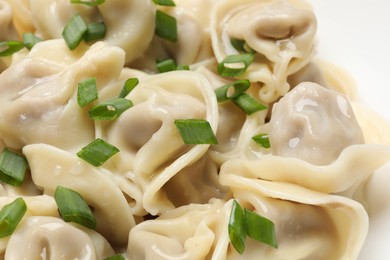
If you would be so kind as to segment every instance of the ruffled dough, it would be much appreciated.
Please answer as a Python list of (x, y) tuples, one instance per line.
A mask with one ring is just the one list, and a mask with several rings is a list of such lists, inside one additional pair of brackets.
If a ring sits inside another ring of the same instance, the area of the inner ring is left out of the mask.
[(35, 32), (35, 28), (33, 22), (33, 18), (31, 13), (30, 4), (30, 0), (7, 0), (7, 1), (10, 5), (12, 7), (13, 19), (13, 23), (19, 37), (21, 38), (24, 33), (28, 32), (33, 33)]
[(107, 84), (117, 79), (124, 63), (124, 53), (120, 48), (110, 47), (107, 43), (99, 42), (90, 47), (86, 46), (77, 52), (72, 52), (68, 50), (63, 40), (44, 41), (36, 45), (27, 56), (14, 63), (0, 75), (0, 90), (2, 94), (0, 98), (0, 135), (6, 145), (15, 149), (21, 149), (25, 144), (38, 143), (45, 143), (66, 149), (78, 149), (94, 139), (94, 128), (93, 123), (88, 117), (88, 113), (77, 104), (77, 85), (79, 81), (91, 77), (96, 77), (98, 89), (102, 89)]
[(58, 218), (50, 217), (30, 217), (25, 219), (21, 226), (12, 235), (9, 241), (5, 254), (5, 259), (36, 259), (40, 258), (47, 259), (74, 259), (97, 260), (114, 255), (114, 251), (104, 237), (96, 232), (75, 224), (67, 223)]
[[(295, 185), (262, 181), (255, 181), (231, 174), (221, 176), (221, 182), (230, 187), (236, 199), (245, 207), (275, 222), (278, 250), (266, 245), (247, 238), (246, 247), (243, 256), (236, 252), (230, 244), (227, 228), (230, 214), (232, 200), (226, 201), (214, 200), (209, 204), (193, 204), (181, 207), (164, 214), (154, 220), (145, 221), (132, 229), (129, 236), (128, 254), (130, 259), (257, 259), (261, 256), (271, 259), (287, 259), (293, 255), (295, 259), (352, 259), (356, 258), (364, 241), (368, 228), (368, 219), (363, 207), (354, 201), (340, 196), (330, 195), (311, 191)], [(147, 240), (151, 243), (142, 243)]]
[(226, 56), (240, 53), (231, 44), (232, 39), (243, 40), (256, 53), (254, 62), (241, 77), (249, 79), (253, 82), (259, 82), (260, 88), (258, 95), (261, 100), (266, 103), (272, 103), (289, 91), (290, 87), (287, 81), (287, 77), (296, 72), (308, 63), (313, 55), (314, 47), (314, 39), (317, 23), (310, 6), (307, 2), (294, 0), (288, 1), (262, 1), (248, 0), (237, 2), (233, 0), (219, 0), (213, 7), (211, 11), (211, 26), (210, 30), (213, 49), (217, 60), (221, 62)]
[(46, 144), (35, 144), (24, 146), (23, 152), (26, 156), (30, 166), (32, 178), (35, 185), (43, 189), (44, 193), (53, 196), (55, 190), (57, 186), (62, 186), (77, 191), (86, 201), (90, 205), (94, 208), (94, 212), (97, 222), (97, 230), (101, 233), (113, 244), (122, 245), (127, 242), (127, 236), (129, 231), (135, 224), (125, 197), (114, 181), (114, 176), (109, 172), (97, 169), (82, 160), (75, 155)]
[(18, 39), (16, 31), (14, 27), (13, 20), (13, 13), (11, 5), (5, 0), (1, 0), (0, 3), (0, 29), (1, 33), (0, 37), (0, 41), (12, 40), (16, 40)]
[(234, 174), (221, 173), (221, 183), (229, 186), (238, 202), (247, 208), (252, 209), (257, 213), (273, 221), (278, 242), (278, 250), (265, 245), (247, 242), (247, 248), (241, 257), (236, 251), (232, 252), (232, 259), (256, 259), (260, 255), (265, 256), (269, 259), (289, 259), (292, 255), (296, 259), (356, 259), (365, 240), (368, 230), (368, 216), (362, 205), (350, 199), (341, 196), (324, 194), (307, 189), (300, 186), (287, 183), (271, 182), (241, 177), (238, 170), (238, 175)]
[(243, 176), (257, 179), (293, 183), (317, 191), (327, 193), (336, 193), (345, 191), (351, 188), (352, 189), (357, 185), (366, 180), (379, 168), (389, 161), (390, 157), (390, 148), (385, 145), (356, 145), (346, 148), (334, 162), (328, 165), (317, 166), (299, 159), (286, 157), (267, 155), (257, 160), (241, 160), (239, 159), (226, 162), (222, 167), (221, 172), (233, 173), (240, 169), (245, 169), (240, 171)]
[[(55, 201), (53, 197), (46, 195), (31, 196), (13, 195), (5, 195), (0, 197), (0, 208), (2, 208), (6, 205), (12, 203), (16, 198), (21, 197), (25, 201), (27, 208), (26, 213), (21, 222), (22, 224), (25, 219), (34, 216), (45, 216), (58, 217), (58, 209)], [(0, 255), (4, 253), (8, 245), (10, 237), (9, 235), (8, 237), (0, 238)]]
[(122, 48), (126, 53), (126, 62), (130, 62), (141, 56), (148, 46), (151, 41), (154, 34), (154, 18), (155, 8), (152, 1), (136, 0), (132, 1), (122, 0), (114, 0), (108, 1), (96, 7), (92, 7), (80, 4), (73, 4), (66, 0), (30, 0), (30, 8), (33, 21), (38, 35), (40, 35), (45, 39), (49, 39), (62, 38), (62, 32), (64, 28), (73, 15), (79, 14), (86, 23), (92, 23), (104, 21), (107, 29), (107, 33), (104, 40), (111, 45)]
[(121, 150), (121, 154), (113, 160), (114, 167), (121, 172), (130, 172), (134, 179), (143, 186), (143, 199), (144, 207), (149, 213), (156, 214), (173, 206), (162, 187), (175, 175), (186, 167), (196, 162), (206, 153), (209, 145), (191, 146), (185, 145), (174, 124), (174, 119), (206, 119), (210, 124), (213, 130), (216, 131), (218, 119), (217, 103), (212, 87), (206, 78), (197, 72), (179, 71), (140, 78), (140, 84), (126, 97), (135, 103), (132, 108), (124, 112), (119, 119), (111, 123), (101, 125), (100, 134), (110, 143), (116, 146)]

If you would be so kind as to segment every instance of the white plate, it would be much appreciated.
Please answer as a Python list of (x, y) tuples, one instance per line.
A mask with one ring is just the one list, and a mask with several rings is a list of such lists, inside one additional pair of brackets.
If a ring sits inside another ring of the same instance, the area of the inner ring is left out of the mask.
[(357, 81), (360, 95), (363, 101), (367, 104), (375, 111), (385, 116), (390, 119), (390, 63), (390, 1), (386, 0), (311, 0), (318, 20), (318, 52), (317, 56), (340, 65), (348, 71)]
[[(344, 68), (356, 80), (361, 101), (375, 111), (390, 119), (390, 1), (386, 0), (311, 0), (318, 20), (318, 57), (334, 63)], [(366, 243), (358, 260), (375, 260), (390, 259), (390, 163), (380, 170), (376, 172), (368, 186), (369, 200), (373, 205), (370, 218), (370, 228)]]

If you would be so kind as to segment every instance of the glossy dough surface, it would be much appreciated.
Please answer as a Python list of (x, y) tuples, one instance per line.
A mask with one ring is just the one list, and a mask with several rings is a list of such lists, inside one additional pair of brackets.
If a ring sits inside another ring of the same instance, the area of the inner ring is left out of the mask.
[[(0, 149), (7, 148), (25, 156), (29, 165), (24, 182), (19, 188), (0, 182), (0, 209), (20, 196), (26, 201), (27, 212), (12, 235), (0, 239), (0, 259), (101, 259), (118, 254), (130, 259), (357, 259), (367, 236), (370, 218), (374, 213), (367, 187), (371, 190), (376, 171), (390, 160), (390, 123), (356, 101), (356, 91), (347, 76), (327, 63), (315, 60), (317, 23), (315, 12), (308, 1), (300, 0), (176, 0), (173, 7), (157, 5), (150, 0), (108, 0), (97, 6), (73, 4), (66, 0), (0, 0), (0, 41), (21, 40), (24, 33), (31, 32), (43, 39), (30, 50), (23, 49), (11, 56), (0, 57)], [(243, 207), (269, 219), (274, 223), (278, 244), (277, 249), (247, 238), (245, 252), (239, 255), (229, 240), (228, 226), (233, 199)], [(57, 186), (63, 186), (78, 192), (92, 209), (97, 222), (97, 230), (91, 230), (78, 224), (64, 221), (59, 214), (53, 194)], [(90, 43), (83, 42), (73, 51), (69, 50), (61, 34), (71, 16), (78, 14), (88, 23), (104, 21), (108, 32), (103, 39)], [(137, 78), (139, 83), (126, 97), (133, 105), (114, 120), (94, 120), (89, 117), (89, 109), (98, 103), (117, 98), (128, 78)], [(248, 96), (267, 108), (247, 115), (234, 100), (218, 102), (215, 89), (242, 79), (249, 79)], [(176, 119), (206, 119), (219, 144), (185, 144), (174, 123)], [(120, 150), (100, 167), (95, 167), (77, 156), (78, 150), (100, 137)], [(218, 74), (217, 66), (226, 56), (252, 53), (253, 61), (241, 76), (225, 77)], [(178, 40), (173, 42), (155, 35), (155, 15), (158, 10), (176, 18)], [(78, 103), (78, 82), (92, 77), (96, 79), (98, 99), (82, 108)], [(171, 58), (179, 65), (188, 65), (190, 70), (176, 70), (159, 73), (155, 61)], [(255, 142), (252, 137), (265, 133), (270, 143), (269, 149)], [(235, 42), (243, 43), (243, 49), (237, 48)]]

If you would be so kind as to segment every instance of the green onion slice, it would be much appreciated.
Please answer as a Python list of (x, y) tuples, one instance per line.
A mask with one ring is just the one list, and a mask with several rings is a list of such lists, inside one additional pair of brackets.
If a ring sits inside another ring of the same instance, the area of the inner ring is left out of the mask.
[(272, 221), (259, 215), (255, 212), (247, 210), (242, 208), (236, 200), (233, 200), (229, 221), (228, 228), (228, 232), (231, 243), (236, 250), (241, 254), (245, 251), (245, 242), (246, 236), (276, 248), (278, 247), (274, 225)]
[(119, 152), (119, 149), (103, 140), (103, 139), (98, 138), (93, 141), (81, 149), (77, 154), (78, 157), (84, 160), (92, 165), (97, 167), (102, 165), (103, 164), (114, 155)]
[(252, 97), (246, 93), (241, 93), (241, 94), (233, 98), (232, 101), (242, 109), (248, 115), (250, 115), (256, 112), (267, 109), (267, 107), (262, 104), (258, 102)]
[(10, 184), (14, 186), (18, 186), (22, 185), (28, 165), (26, 158), (6, 148), (4, 148), (0, 156), (0, 180), (6, 183)]
[(242, 93), (244, 93), (250, 86), (250, 84), (249, 80), (239, 80), (225, 85), (214, 90), (217, 97), (217, 102), (222, 102), (236, 97)]
[(27, 207), (25, 202), (23, 198), (17, 198), (12, 202), (6, 205), (1, 209), (0, 214), (0, 238), (6, 237), (12, 234), (23, 217), (27, 210)]
[(155, 20), (155, 31), (156, 35), (162, 38), (170, 41), (175, 42), (177, 41), (177, 23), (176, 18), (165, 13), (159, 10), (156, 11)]
[(218, 65), (217, 70), (220, 75), (226, 77), (234, 77), (242, 75), (251, 64), (253, 62), (254, 58), (254, 54), (250, 53), (244, 53), (246, 54), (232, 55), (226, 56)]
[(61, 216), (64, 221), (69, 222), (74, 222), (82, 225), (93, 230), (96, 229), (96, 220), (91, 210), (86, 202), (83, 198), (79, 193), (75, 191), (58, 185), (55, 191), (54, 196), (56, 202)]
[(190, 69), (189, 65), (183, 64), (179, 64), (176, 68), (176, 70), (190, 70)]
[(201, 119), (178, 119), (174, 121), (174, 122), (185, 144), (219, 144), (214, 134), (208, 121)]
[(154, 3), (158, 5), (165, 6), (176, 6), (174, 1), (170, 0), (153, 0)]
[(109, 257), (103, 259), (105, 260), (125, 260), (124, 256), (119, 254), (117, 255), (116, 255)]
[(67, 45), (70, 50), (74, 50), (81, 42), (83, 40), (83, 36), (84, 34), (87, 30), (87, 26), (83, 20), (80, 15), (76, 14), (71, 19), (66, 25), (62, 33), (62, 35)]
[(268, 134), (259, 134), (252, 137), (252, 139), (258, 144), (265, 148), (270, 148), (270, 143), (269, 139)]
[(106, 26), (104, 22), (96, 22), (98, 23), (93, 23), (87, 24), (87, 29), (83, 35), (83, 38), (85, 42), (91, 42), (103, 39), (105, 37), (106, 33)]
[(139, 84), (139, 80), (136, 78), (131, 78), (127, 79), (118, 97), (120, 98), (124, 98)]
[(174, 59), (167, 59), (165, 60), (157, 61), (157, 69), (159, 72), (160, 73), (177, 70), (190, 70), (190, 68), (189, 66), (184, 64), (184, 65), (181, 64), (177, 65)]
[(101, 0), (89, 1), (75, 0), (71, 0), (71, 3), (78, 4), (82, 4), (90, 6), (96, 6), (101, 4), (105, 2), (105, 0)]
[(274, 224), (271, 220), (263, 217), (252, 211), (246, 209), (244, 210), (245, 216), (245, 222), (247, 235), (253, 239), (269, 245), (275, 248), (278, 248)]
[(238, 51), (244, 53), (252, 53), (256, 52), (245, 42), (245, 40), (238, 39), (232, 38), (230, 41), (233, 47)]
[(177, 69), (177, 66), (175, 60), (171, 59), (168, 59), (164, 60), (157, 62), (157, 70), (161, 73), (167, 72), (169, 71), (173, 71)]
[(113, 99), (112, 99), (96, 105), (92, 107), (89, 111), (89, 116), (91, 119), (98, 120), (112, 120), (118, 118), (122, 113), (128, 109), (133, 106), (133, 102), (125, 98), (115, 98)]
[(43, 40), (41, 39), (32, 33), (24, 33), (23, 36), (23, 43), (28, 50), (31, 50), (34, 45), (39, 42)]
[(242, 208), (236, 200), (233, 200), (233, 202), (229, 220), (228, 228), (228, 232), (230, 240), (234, 248), (241, 254), (244, 252), (245, 248), (246, 231), (245, 228), (246, 227), (245, 222), (245, 217), (244, 212)]
[(98, 91), (96, 85), (96, 80), (95, 76), (90, 78), (86, 79), (78, 83), (77, 99), (78, 103), (82, 108), (93, 101), (98, 99)]
[(25, 47), (23, 43), (19, 41), (11, 41), (13, 40), (9, 41), (0, 42), (0, 57), (10, 56), (11, 55), (19, 51)]

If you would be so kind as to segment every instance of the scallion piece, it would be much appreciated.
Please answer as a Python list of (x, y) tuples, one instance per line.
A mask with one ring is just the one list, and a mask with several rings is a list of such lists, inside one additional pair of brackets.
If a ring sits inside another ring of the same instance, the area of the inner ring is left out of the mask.
[(176, 18), (165, 13), (159, 10), (156, 11), (155, 20), (155, 31), (156, 35), (162, 38), (170, 41), (175, 42), (177, 41), (177, 23)]
[(177, 67), (176, 62), (172, 59), (168, 59), (164, 60), (157, 62), (157, 70), (161, 73), (167, 72), (169, 71), (173, 71), (177, 69)]
[(247, 210), (242, 208), (236, 200), (233, 200), (229, 221), (228, 228), (228, 232), (231, 243), (236, 250), (241, 254), (245, 251), (245, 242), (246, 236), (276, 248), (278, 247), (274, 225), (272, 221), (259, 215), (255, 212)]
[(4, 148), (0, 156), (0, 180), (6, 183), (10, 184), (14, 186), (18, 186), (22, 185), (25, 175), (28, 164), (27, 165), (27, 160), (23, 156), (16, 153), (6, 148)]
[(242, 75), (247, 69), (253, 61), (254, 59), (254, 54), (248, 53), (244, 53), (246, 54), (232, 55), (226, 56), (218, 65), (217, 70), (219, 74), (220, 75), (226, 77), (234, 77)]
[(83, 38), (85, 42), (91, 42), (103, 39), (105, 37), (106, 33), (106, 26), (104, 22), (96, 22), (98, 23), (93, 23), (87, 24), (87, 29), (83, 35)]
[(254, 53), (255, 51), (249, 47), (245, 40), (238, 39), (232, 38), (230, 41), (233, 47), (238, 51), (244, 53)]
[(87, 79), (86, 79), (78, 83), (77, 99), (80, 106), (83, 107), (85, 106), (93, 101), (98, 99), (98, 93), (96, 85), (96, 78), (92, 77)]
[(34, 45), (39, 42), (43, 40), (41, 39), (32, 33), (24, 33), (23, 36), (23, 43), (28, 50), (31, 50)]
[(233, 200), (233, 202), (229, 220), (228, 228), (228, 232), (230, 240), (234, 248), (241, 254), (244, 252), (245, 248), (246, 231), (245, 229), (246, 225), (245, 224), (245, 216), (244, 212), (242, 208), (236, 200)]
[(208, 121), (201, 119), (178, 119), (174, 121), (174, 122), (185, 144), (219, 144), (214, 134)]
[(78, 4), (82, 4), (90, 6), (96, 6), (101, 4), (105, 2), (105, 0), (101, 0), (89, 1), (75, 0), (71, 0), (71, 3)]
[(81, 149), (77, 154), (78, 157), (84, 160), (92, 165), (97, 167), (102, 165), (103, 164), (114, 155), (119, 152), (119, 149), (103, 140), (103, 139), (98, 138), (93, 141)]
[(74, 222), (82, 225), (90, 229), (96, 230), (96, 220), (91, 210), (86, 202), (83, 198), (79, 193), (75, 191), (61, 186), (57, 186), (54, 194), (54, 198), (58, 207), (59, 212), (63, 220), (67, 222)]
[(133, 106), (133, 103), (129, 100), (125, 98), (116, 98), (109, 100), (96, 105), (92, 107), (89, 111), (89, 116), (91, 119), (98, 120), (113, 120), (119, 117), (122, 113), (128, 109)]
[(124, 256), (119, 254), (117, 255), (116, 255), (109, 257), (103, 259), (105, 260), (125, 260)]
[(139, 84), (139, 80), (136, 78), (131, 78), (127, 79), (118, 97), (120, 98), (124, 98)]
[(249, 80), (239, 80), (225, 85), (216, 89), (215, 90), (216, 97), (218, 102), (222, 102), (236, 97), (242, 93), (243, 93), (250, 87), (250, 83)]
[(80, 15), (76, 14), (71, 19), (66, 25), (62, 33), (62, 35), (67, 45), (70, 50), (74, 50), (81, 42), (83, 40), (83, 36), (84, 34), (87, 30), (87, 26), (83, 20)]
[(25, 47), (23, 43), (19, 41), (11, 41), (13, 40), (9, 41), (0, 42), (0, 57), (10, 56), (15, 53), (19, 51)]
[(25, 202), (23, 198), (17, 198), (12, 202), (6, 205), (1, 209), (0, 214), (0, 238), (3, 238), (8, 236), (12, 234), (16, 228), (23, 217), (27, 210), (27, 207)]
[(177, 64), (176, 70), (190, 70), (190, 69), (189, 65), (183, 64), (185, 65), (180, 64), (178, 66)]
[(245, 216), (245, 224), (246, 228), (245, 229), (248, 236), (256, 240), (269, 245), (275, 248), (278, 247), (275, 230), (274, 223), (270, 220), (261, 216), (254, 212), (246, 209), (244, 210)]
[(153, 0), (154, 3), (158, 5), (165, 6), (176, 6), (174, 1), (170, 0)]
[(167, 59), (165, 60), (157, 61), (157, 69), (159, 72), (160, 73), (177, 70), (190, 70), (190, 67), (187, 65), (177, 65), (174, 59)]
[(250, 115), (256, 112), (267, 109), (267, 107), (262, 104), (258, 102), (252, 97), (246, 93), (241, 93), (241, 94), (233, 98), (232, 97), (232, 101), (242, 109), (246, 114)]
[(265, 148), (270, 148), (270, 142), (268, 136), (268, 134), (259, 134), (252, 137), (252, 139), (258, 144)]

